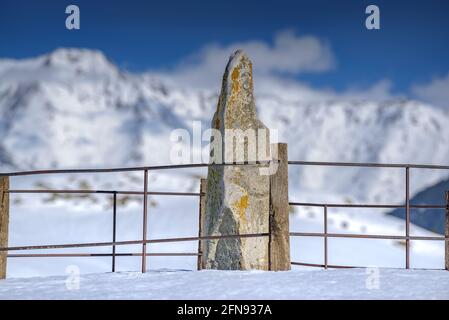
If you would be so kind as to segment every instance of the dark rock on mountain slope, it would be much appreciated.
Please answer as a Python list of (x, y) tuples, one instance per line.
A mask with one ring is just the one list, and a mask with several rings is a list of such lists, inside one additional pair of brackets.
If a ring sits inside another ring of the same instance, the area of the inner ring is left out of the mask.
[[(410, 214), (411, 222), (426, 229), (442, 234), (444, 233), (445, 215), (445, 209), (412, 209)], [(445, 192), (449, 190), (449, 178), (436, 184), (418, 193), (411, 199), (411, 203), (415, 205), (438, 205), (445, 204)], [(405, 219), (405, 209), (396, 209), (388, 214)]]

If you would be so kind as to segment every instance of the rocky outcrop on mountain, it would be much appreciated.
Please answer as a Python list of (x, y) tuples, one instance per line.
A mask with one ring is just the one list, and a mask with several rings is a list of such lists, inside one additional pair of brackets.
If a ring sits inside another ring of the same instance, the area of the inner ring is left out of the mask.
[[(429, 230), (443, 235), (445, 231), (445, 219), (446, 209), (437, 209), (433, 208), (429, 209), (421, 208), (413, 208), (410, 213), (410, 219), (412, 223)], [(440, 182), (417, 193), (410, 201), (412, 205), (446, 205), (445, 193), (449, 190), (449, 179)], [(388, 214), (404, 219), (405, 220), (405, 209), (396, 209)]]

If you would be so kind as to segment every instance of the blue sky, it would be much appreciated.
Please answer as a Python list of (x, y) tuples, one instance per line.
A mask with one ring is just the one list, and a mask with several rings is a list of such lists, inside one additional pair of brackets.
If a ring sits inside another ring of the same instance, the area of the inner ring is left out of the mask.
[[(320, 68), (301, 68), (287, 75), (316, 88), (330, 88), (337, 91), (374, 86), (379, 83), (388, 82), (388, 91), (394, 94), (420, 95), (432, 101), (432, 96), (439, 95), (438, 99), (444, 100), (446, 96), (442, 93), (449, 82), (449, 1), (356, 1), (352, 0), (336, 1), (232, 1), (140, 1), (136, 0), (118, 1), (65, 1), (61, 0), (21, 1), (0, 1), (0, 57), (24, 58), (46, 53), (59, 47), (83, 47), (100, 49), (110, 58), (122, 67), (132, 71), (160, 70), (173, 69), (189, 57), (214, 44), (224, 50), (230, 49), (234, 44), (256, 42), (265, 44), (268, 48), (275, 45), (276, 35), (287, 30), (297, 38), (311, 36), (328, 50), (332, 57), (327, 66)], [(79, 5), (81, 13), (81, 30), (65, 30), (65, 7), (70, 4)], [(379, 5), (381, 13), (381, 30), (367, 30), (365, 26), (365, 7), (370, 4)], [(290, 56), (304, 54), (293, 47)], [(274, 68), (268, 72), (283, 73), (279, 68)]]

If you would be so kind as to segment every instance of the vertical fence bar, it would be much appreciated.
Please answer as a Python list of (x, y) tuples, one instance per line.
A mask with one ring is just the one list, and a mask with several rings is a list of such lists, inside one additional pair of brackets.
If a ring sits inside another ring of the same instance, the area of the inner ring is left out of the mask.
[(446, 236), (445, 243), (445, 268), (448, 272), (449, 270), (449, 191), (446, 191), (445, 195), (446, 201), (445, 221), (445, 238)]
[[(144, 179), (143, 210), (143, 225), (142, 240), (146, 242), (147, 238), (147, 209), (148, 203), (147, 205), (148, 197), (148, 170), (144, 170)], [(142, 269), (142, 273), (146, 273), (146, 243), (144, 242), (142, 245), (142, 263), (141, 261)]]
[[(200, 179), (200, 190), (199, 211), (199, 222), (198, 235), (199, 237), (203, 236), (203, 232), (205, 215), (205, 208), (207, 184), (207, 180), (205, 179)], [(197, 270), (201, 270), (203, 265), (202, 263), (203, 259), (203, 241), (199, 240), (198, 241), (198, 251), (197, 266)]]
[[(113, 196), (113, 236), (112, 238), (114, 243), (116, 242), (116, 225), (117, 201), (117, 192), (114, 191)], [(116, 246), (114, 245), (112, 247), (112, 272), (115, 272), (116, 256)]]
[(406, 214), (406, 269), (410, 269), (410, 215), (410, 167), (406, 167), (406, 186), (405, 190)]
[[(0, 247), (8, 247), (8, 240), (9, 218), (9, 177), (0, 177)], [(0, 279), (6, 279), (7, 261), (7, 257), (8, 251), (0, 251)]]
[(328, 230), (328, 219), (327, 212), (328, 214), (328, 209), (327, 205), (324, 205), (324, 265), (326, 270), (328, 267), (328, 236), (327, 238)]

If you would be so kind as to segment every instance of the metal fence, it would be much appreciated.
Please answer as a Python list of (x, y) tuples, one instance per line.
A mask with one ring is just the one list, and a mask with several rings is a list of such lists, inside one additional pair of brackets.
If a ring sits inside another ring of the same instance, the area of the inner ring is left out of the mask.
[[(220, 166), (216, 164), (188, 164), (186, 165), (177, 165), (99, 169), (51, 170), (26, 171), (6, 173), (0, 173), (0, 177), (8, 177), (61, 174), (139, 172), (143, 174), (143, 191), (91, 190), (21, 189), (12, 189), (5, 192), (12, 194), (104, 194), (112, 196), (113, 203), (112, 210), (113, 227), (112, 232), (112, 242), (102, 242), (36, 245), (7, 247), (0, 248), (0, 251), (8, 251), (7, 258), (42, 257), (111, 257), (112, 271), (116, 270), (116, 257), (141, 256), (141, 272), (146, 272), (147, 256), (195, 256), (200, 260), (202, 253), (200, 249), (194, 253), (147, 253), (147, 244), (176, 242), (197, 241), (216, 239), (236, 238), (269, 237), (270, 233), (218, 235), (214, 236), (202, 236), (199, 229), (198, 236), (176, 238), (148, 239), (148, 196), (175, 196), (198, 197), (204, 196), (204, 193), (180, 192), (148, 192), (148, 176), (150, 172), (173, 169), (181, 169)], [(328, 268), (350, 268), (355, 266), (332, 265), (328, 263), (328, 238), (390, 239), (397, 240), (405, 240), (405, 260), (406, 269), (410, 269), (410, 240), (436, 240), (449, 242), (449, 236), (411, 236), (410, 231), (410, 208), (421, 208), (446, 209), (449, 215), (449, 204), (433, 205), (411, 205), (410, 200), (410, 168), (424, 169), (449, 170), (449, 166), (402, 164), (353, 163), (331, 162), (287, 161), (290, 166), (330, 166), (405, 169), (405, 205), (385, 204), (349, 204), (289, 202), (289, 206), (316, 207), (323, 207), (324, 223), (324, 231), (319, 233), (303, 232), (290, 232), (290, 237), (322, 237), (324, 249), (324, 264), (297, 262), (290, 262), (294, 265)], [(405, 235), (348, 234), (328, 233), (328, 208), (405, 208), (406, 213), (405, 226)], [(142, 238), (138, 240), (122, 241), (116, 241), (117, 209), (117, 195), (134, 195), (143, 197), (142, 220)], [(12, 254), (11, 251), (25, 251), (43, 249), (85, 248), (88, 247), (112, 247), (111, 253), (92, 253)], [(142, 245), (141, 252), (117, 253), (116, 247), (126, 245)], [(237, 166), (252, 165), (254, 164), (221, 164), (221, 166)]]
[[(449, 216), (449, 203), (438, 205), (431, 204), (425, 205), (412, 205), (410, 202), (410, 168), (421, 169), (449, 170), (449, 166), (435, 165), (399, 164), (358, 163), (313, 162), (297, 161), (289, 161), (289, 165), (318, 166), (329, 166), (352, 167), (401, 169), (405, 171), (404, 191), (405, 199), (405, 204), (401, 205), (389, 204), (346, 204), (324, 203), (311, 203), (289, 202), (291, 206), (319, 207), (323, 208), (324, 224), (323, 233), (290, 232), (290, 236), (305, 237), (322, 237), (324, 240), (324, 264), (317, 264), (297, 262), (292, 262), (293, 265), (329, 268), (350, 268), (356, 266), (328, 265), (328, 238), (353, 238), (364, 239), (405, 240), (405, 268), (410, 269), (410, 240), (446, 241), (446, 246), (448, 246), (449, 235), (441, 236), (412, 236), (410, 233), (410, 212), (412, 208), (431, 209), (446, 209), (446, 215)], [(375, 208), (379, 209), (398, 208), (405, 208), (405, 235), (401, 236), (395, 235), (363, 234), (355, 234), (333, 233), (328, 233), (328, 208)], [(448, 253), (446, 248), (446, 254), (445, 258), (447, 267)]]

